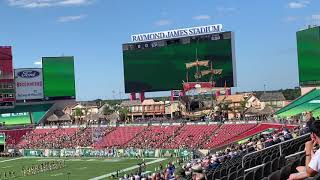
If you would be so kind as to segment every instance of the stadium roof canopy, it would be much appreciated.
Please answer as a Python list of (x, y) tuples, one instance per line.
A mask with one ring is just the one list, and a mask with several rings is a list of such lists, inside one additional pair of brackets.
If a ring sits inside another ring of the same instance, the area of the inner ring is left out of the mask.
[(315, 88), (306, 94), (300, 97), (292, 102), (288, 105), (279, 110), (275, 113), (276, 116), (281, 117), (288, 117), (298, 115), (304, 112), (308, 112), (308, 111), (312, 112), (314, 116), (316, 116), (320, 115), (320, 89)]

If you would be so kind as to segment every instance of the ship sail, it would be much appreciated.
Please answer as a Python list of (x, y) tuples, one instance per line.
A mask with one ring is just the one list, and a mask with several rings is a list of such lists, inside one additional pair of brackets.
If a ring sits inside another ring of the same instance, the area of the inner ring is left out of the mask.
[(210, 70), (205, 70), (201, 71), (201, 75), (203, 76), (211, 74), (215, 75), (219, 75), (222, 74), (222, 69), (214, 69)]
[(206, 60), (202, 61), (198, 61), (187, 63), (186, 64), (186, 68), (189, 69), (192, 67), (200, 66), (204, 66), (208, 67), (209, 65), (209, 60)]

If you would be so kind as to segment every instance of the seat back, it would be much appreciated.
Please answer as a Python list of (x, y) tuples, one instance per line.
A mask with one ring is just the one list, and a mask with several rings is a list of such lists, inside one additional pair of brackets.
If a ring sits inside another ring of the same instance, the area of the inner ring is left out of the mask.
[(246, 173), (244, 177), (244, 180), (254, 180), (254, 173), (255, 172), (251, 171), (247, 173)]
[(271, 164), (272, 168), (272, 172), (276, 172), (274, 171), (278, 170), (279, 166), (279, 159), (277, 158), (275, 159), (273, 159)]
[(259, 167), (259, 168), (255, 170), (254, 174), (254, 178), (257, 179), (262, 179), (263, 175), (263, 167)]
[(280, 180), (280, 175), (281, 177), (280, 172), (278, 169), (277, 171), (273, 172), (268, 178), (268, 180)]
[(271, 171), (271, 162), (270, 161), (266, 163), (263, 167), (263, 177), (268, 177), (270, 175)]

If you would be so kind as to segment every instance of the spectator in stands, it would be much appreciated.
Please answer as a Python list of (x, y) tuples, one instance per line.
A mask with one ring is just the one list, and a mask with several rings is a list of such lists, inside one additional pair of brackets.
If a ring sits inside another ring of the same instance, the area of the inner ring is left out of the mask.
[(306, 166), (303, 169), (301, 166), (296, 169), (300, 172), (298, 172), (290, 175), (289, 180), (298, 180), (303, 179), (314, 176), (320, 172), (320, 149), (318, 149), (314, 154), (314, 147), (316, 144), (320, 145), (320, 121), (312, 121), (309, 125), (309, 129), (311, 133), (311, 141), (306, 142), (305, 145), (306, 160), (305, 161)]

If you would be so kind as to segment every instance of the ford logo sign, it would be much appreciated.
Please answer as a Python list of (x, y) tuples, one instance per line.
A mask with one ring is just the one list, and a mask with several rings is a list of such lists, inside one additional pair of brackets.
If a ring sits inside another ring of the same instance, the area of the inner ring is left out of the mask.
[(23, 70), (25, 71), (18, 72), (18, 76), (22, 78), (33, 78), (38, 76), (41, 74), (37, 71), (31, 70)]

